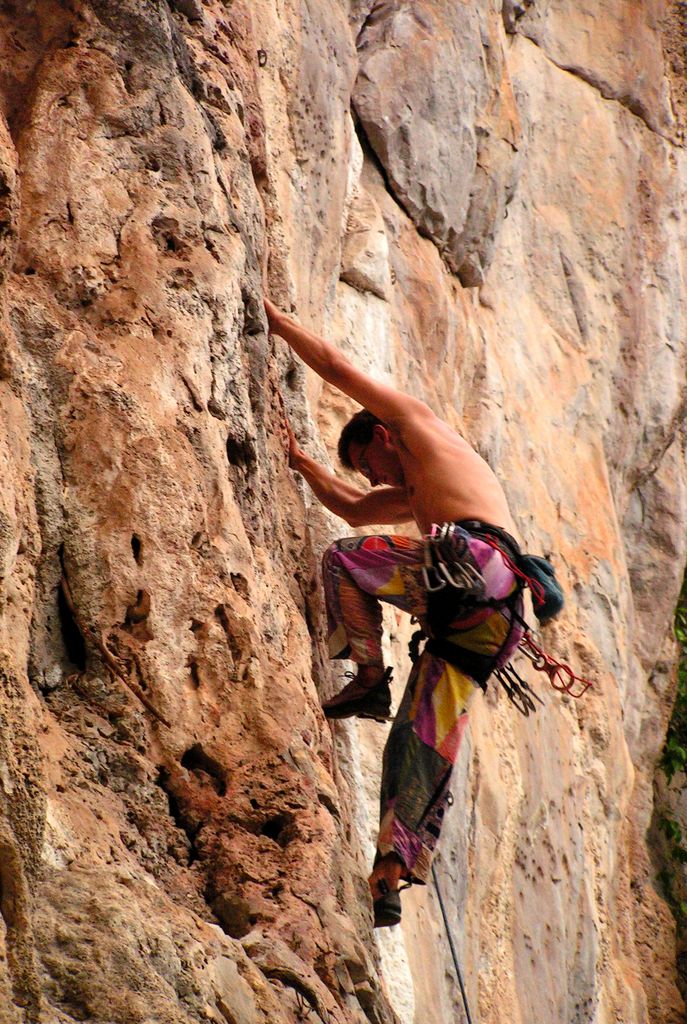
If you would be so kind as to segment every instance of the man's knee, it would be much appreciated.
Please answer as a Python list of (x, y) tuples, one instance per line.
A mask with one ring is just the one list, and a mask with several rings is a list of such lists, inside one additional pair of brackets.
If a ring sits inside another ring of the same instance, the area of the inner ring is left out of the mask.
[(345, 546), (349, 545), (356, 538), (342, 538), (333, 542), (325, 551), (322, 558), (323, 571), (330, 569), (333, 563), (341, 553)]

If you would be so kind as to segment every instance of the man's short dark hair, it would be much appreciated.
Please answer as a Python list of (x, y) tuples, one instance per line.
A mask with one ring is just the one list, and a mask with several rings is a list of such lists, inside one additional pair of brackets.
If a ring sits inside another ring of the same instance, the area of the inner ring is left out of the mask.
[(353, 416), (343, 428), (338, 443), (338, 454), (341, 462), (347, 469), (354, 469), (349, 450), (352, 442), (362, 445), (368, 444), (373, 440), (374, 426), (379, 425), (384, 425), (383, 421), (364, 408)]

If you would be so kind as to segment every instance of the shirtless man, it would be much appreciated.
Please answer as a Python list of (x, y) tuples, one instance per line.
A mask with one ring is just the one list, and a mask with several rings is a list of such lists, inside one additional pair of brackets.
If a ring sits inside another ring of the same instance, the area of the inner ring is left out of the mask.
[(422, 537), (431, 533), (434, 524), (457, 524), (447, 537), (456, 553), (450, 564), (471, 566), (481, 589), (470, 604), (456, 600), (456, 588), (445, 586), (428, 597), (427, 582), (440, 586), (441, 578), (427, 574), (425, 542), (404, 536), (382, 535), (349, 538), (334, 543), (325, 554), (323, 568), (329, 627), (330, 657), (352, 659), (358, 666), (354, 679), (323, 708), (328, 718), (363, 717), (388, 720), (390, 707), (389, 670), (382, 664), (380, 599), (417, 616), (428, 636), (440, 636), (440, 642), (430, 641), (414, 665), (385, 748), (381, 798), (381, 819), (375, 864), (369, 880), (377, 926), (394, 925), (400, 920), (399, 880), (425, 883), (449, 798), (448, 783), (467, 721), (466, 709), (474, 690), (511, 657), (523, 631), (513, 611), (522, 612), (520, 588), (510, 564), (493, 542), (496, 536), (517, 554), (513, 523), (502, 487), (485, 461), (423, 402), (375, 380), (357, 369), (333, 346), (302, 327), (265, 300), (270, 330), (281, 337), (319, 376), (364, 406), (343, 429), (338, 449), (342, 462), (366, 478), (374, 490), (364, 491), (339, 479), (299, 449), (291, 434), (290, 465), (301, 473), (323, 505), (353, 526), (415, 522)]

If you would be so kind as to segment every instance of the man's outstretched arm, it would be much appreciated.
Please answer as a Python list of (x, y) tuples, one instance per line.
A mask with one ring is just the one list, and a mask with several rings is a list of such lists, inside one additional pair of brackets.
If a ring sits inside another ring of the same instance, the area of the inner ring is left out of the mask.
[(382, 487), (369, 492), (363, 491), (338, 478), (299, 449), (289, 428), (289, 465), (303, 475), (316, 496), (326, 508), (353, 526), (401, 523), (413, 520), (404, 488)]
[(384, 422), (393, 425), (414, 416), (433, 416), (429, 408), (422, 402), (370, 377), (358, 369), (343, 356), (335, 346), (309, 331), (281, 312), (269, 299), (265, 299), (265, 307), (271, 331), (283, 338), (298, 355), (322, 378), (348, 395)]

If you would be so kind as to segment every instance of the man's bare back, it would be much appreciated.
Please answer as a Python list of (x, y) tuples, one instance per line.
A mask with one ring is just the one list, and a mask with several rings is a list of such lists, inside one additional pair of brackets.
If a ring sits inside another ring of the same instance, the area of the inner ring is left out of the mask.
[(408, 501), (412, 515), (421, 533), (428, 533), (433, 523), (467, 520), (480, 520), (500, 527), (514, 535), (515, 529), (501, 485), (488, 465), (462, 437), (425, 407), (426, 413), (418, 412), (403, 425), (402, 431), (391, 430), (403, 471)]

